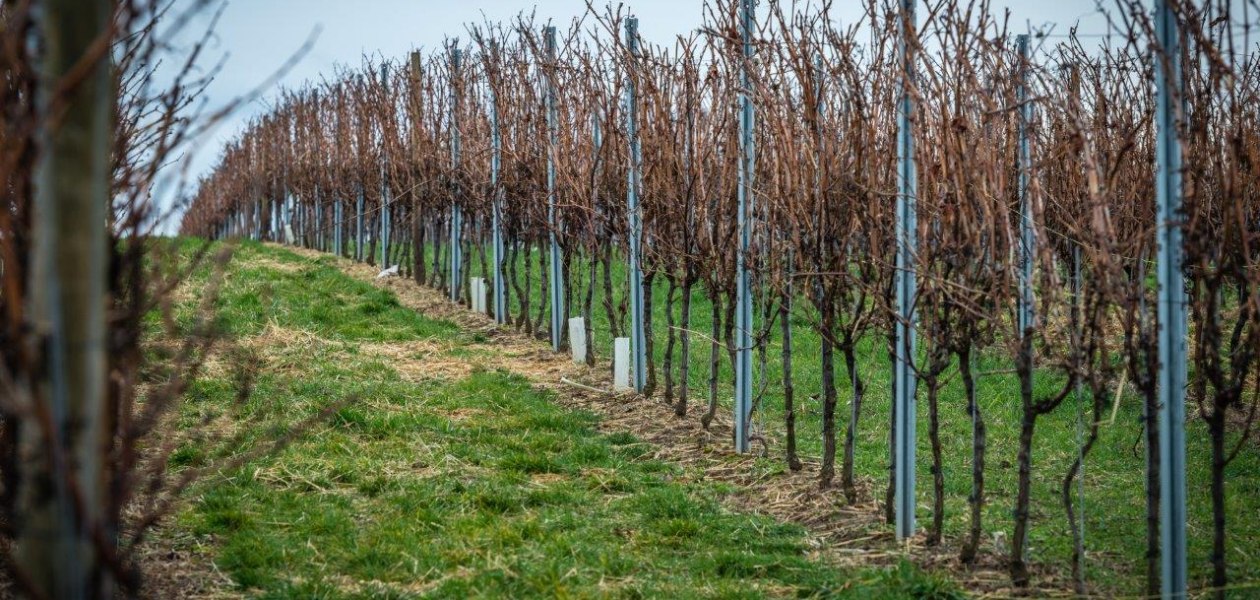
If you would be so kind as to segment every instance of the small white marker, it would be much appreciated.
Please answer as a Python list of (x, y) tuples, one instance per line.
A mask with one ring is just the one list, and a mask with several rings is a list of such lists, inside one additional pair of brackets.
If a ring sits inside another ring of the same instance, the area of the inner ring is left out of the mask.
[(485, 312), (484, 278), (478, 277), (472, 277), (470, 281), (470, 293), (471, 307), (474, 312)]
[(619, 337), (614, 339), (614, 391), (623, 391), (631, 389), (630, 382), (630, 338), (626, 337)]
[(574, 317), (569, 319), (569, 336), (573, 362), (579, 364), (585, 363), (587, 347), (585, 324), (583, 317)]

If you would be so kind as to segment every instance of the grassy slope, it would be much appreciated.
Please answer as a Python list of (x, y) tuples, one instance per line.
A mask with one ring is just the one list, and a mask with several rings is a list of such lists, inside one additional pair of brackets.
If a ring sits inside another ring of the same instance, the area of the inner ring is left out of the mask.
[[(1087, 575), (1093, 586), (1138, 594), (1142, 590), (1145, 519), (1141, 401), (1129, 389), (1120, 403), (1114, 423), (1105, 424), (1085, 468)], [(1078, 450), (1078, 412), (1091, 410), (1087, 391), (1080, 398), (1070, 397), (1058, 411), (1037, 421), (1029, 556), (1036, 561), (1067, 567), (1071, 554), (1071, 538), (1060, 496), (1062, 480)], [(1021, 415), (1017, 380), (1005, 355), (999, 350), (976, 355), (978, 401), (987, 422), (989, 450), (986, 463), (985, 530), (1011, 532), (1017, 473), (1018, 432)], [(874, 481), (881, 493), (887, 477), (890, 368), (881, 331), (862, 342), (857, 365), (867, 387), (854, 467), (859, 475)], [(1260, 561), (1253, 549), (1260, 545), (1260, 454), (1249, 448), (1227, 469), (1230, 579), (1234, 584), (1260, 583)], [(960, 379), (955, 375), (940, 395), (946, 490), (946, 535), (963, 535), (968, 525), (971, 459), (970, 423)], [(1210, 579), (1211, 519), (1209, 438), (1204, 424), (1195, 420), (1187, 428), (1191, 586), (1207, 586)], [(821, 390), (820, 339), (810, 326), (807, 302), (799, 301), (793, 320), (794, 360), (793, 378), (797, 401), (797, 424), (802, 454), (821, 455), (821, 401), (809, 398)], [(782, 371), (779, 353), (783, 340), (775, 326), (767, 373), (771, 383), (764, 402), (763, 423), (773, 432), (782, 433)], [(919, 523), (930, 519), (931, 479), (926, 404), (919, 410)], [(705, 340), (693, 336), (690, 383), (693, 405), (706, 402), (709, 346)], [(611, 356), (608, 321), (603, 305), (602, 284), (597, 284), (593, 312), (596, 353), (601, 360)], [(657, 276), (653, 289), (657, 368), (664, 357), (666, 281)], [(691, 329), (707, 335), (711, 328), (711, 304), (698, 284), (693, 295)], [(837, 354), (838, 430), (842, 436), (849, 409), (848, 381), (841, 357)], [(723, 350), (720, 399), (730, 405), (733, 375)], [(1044, 373), (1035, 380), (1038, 395), (1052, 395), (1062, 384), (1060, 379)], [(547, 299), (538, 290), (537, 251), (529, 265), (534, 269), (531, 312)], [(619, 303), (627, 288), (622, 264), (614, 264), (614, 292)], [(474, 277), (483, 274), (475, 250), (470, 260)], [(572, 268), (585, 279), (586, 264)]]
[[(806, 531), (764, 518), (727, 512), (716, 500), (724, 491), (718, 483), (675, 483), (678, 467), (645, 457), (652, 450), (629, 435), (596, 433), (594, 416), (561, 409), (520, 377), (504, 372), (478, 372), (462, 380), (404, 381), (386, 361), (369, 351), (372, 343), (422, 339), (446, 340), (454, 353), (492, 352), (474, 336), (401, 308), (390, 293), (347, 278), (325, 259), (312, 263), (285, 251), (246, 243), (234, 259), (219, 304), (221, 327), (254, 346), (264, 367), (242, 412), (249, 431), (235, 453), (343, 397), (357, 398), (281, 453), (198, 484), (189, 507), (178, 516), (176, 528), (210, 544), (211, 558), (244, 592), (260, 597), (566, 596), (735, 597), (786, 596), (947, 597), (949, 586), (908, 568), (892, 572), (838, 571), (810, 553)], [(210, 369), (210, 376), (195, 385), (182, 415), (187, 427), (228, 409), (234, 393), (228, 369)], [(199, 465), (212, 458), (202, 445), (189, 443), (175, 455), (179, 465)]]

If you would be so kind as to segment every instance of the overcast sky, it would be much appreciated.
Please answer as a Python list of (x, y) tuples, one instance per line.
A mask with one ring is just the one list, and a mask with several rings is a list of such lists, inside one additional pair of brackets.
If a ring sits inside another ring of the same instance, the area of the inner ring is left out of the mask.
[[(532, 3), (508, 0), (227, 0), (214, 36), (199, 63), (204, 70), (221, 63), (222, 68), (206, 92), (207, 108), (215, 109), (260, 88), (309, 42), (309, 48), (282, 76), (277, 85), (294, 87), (332, 73), (337, 65), (358, 65), (364, 55), (381, 55), (395, 60), (413, 49), (431, 50), (440, 47), (447, 36), (467, 39), (465, 25), (489, 20), (506, 22), (522, 11), (534, 10), (540, 23), (551, 19), (560, 27), (586, 11), (586, 0), (538, 0)], [(1097, 6), (1111, 7), (1116, 0), (992, 0), (994, 12), (1011, 11), (1010, 25), (1018, 33), (1053, 26), (1056, 32), (1065, 33), (1076, 23), (1084, 34), (1103, 33), (1107, 25)], [(689, 33), (701, 24), (703, 0), (626, 0), (625, 4), (640, 20), (640, 33), (648, 42), (667, 44), (677, 35)], [(257, 99), (242, 106), (199, 143), (197, 151), (191, 154), (188, 173), (194, 178), (212, 168), (222, 145), (235, 136), (252, 115), (265, 114), (278, 86), (266, 87)], [(860, 0), (835, 0), (833, 16), (842, 23), (853, 23), (863, 15)], [(184, 39), (208, 22), (208, 15), (185, 30)], [(594, 0), (598, 8), (609, 0)], [(180, 0), (188, 3), (202, 0)]]

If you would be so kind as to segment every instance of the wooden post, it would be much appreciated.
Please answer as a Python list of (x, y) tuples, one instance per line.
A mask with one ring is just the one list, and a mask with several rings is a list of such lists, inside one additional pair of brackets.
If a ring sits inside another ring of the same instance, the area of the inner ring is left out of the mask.
[[(113, 3), (50, 0), (41, 3), (39, 26), (42, 56), (36, 99), (39, 121), (32, 224), (34, 233), (29, 278), (28, 310), (35, 353), (43, 367), (34, 371), (31, 398), (52, 421), (44, 424), (33, 415), (26, 417), (20, 437), (22, 457), (19, 492), (14, 555), (19, 568), (38, 592), (50, 598), (112, 597), (90, 538), (93, 529), (105, 526), (103, 450), (106, 446), (106, 308), (109, 244), (106, 228), (110, 194), (114, 96), (108, 50), (89, 56), (98, 40), (108, 31)], [(71, 89), (58, 93), (67, 77), (87, 66)], [(55, 435), (60, 460), (50, 456), (48, 435)], [(82, 513), (76, 513), (70, 483), (82, 503)]]

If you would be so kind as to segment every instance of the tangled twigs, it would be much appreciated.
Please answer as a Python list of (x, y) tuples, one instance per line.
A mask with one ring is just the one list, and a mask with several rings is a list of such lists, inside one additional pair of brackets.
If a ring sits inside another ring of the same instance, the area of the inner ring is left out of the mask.
[[(1019, 453), (1013, 501), (1009, 570), (1016, 586), (1030, 585), (1029, 546), (1038, 437), (1071, 397), (1082, 414), (1074, 456), (1059, 489), (1073, 543), (1076, 592), (1087, 593), (1078, 486), (1114, 389), (1130, 384), (1142, 400), (1146, 454), (1147, 567), (1153, 587), (1158, 569), (1157, 303), (1153, 284), (1155, 139), (1151, 85), (1162, 60), (1180, 60), (1187, 77), (1178, 134), (1185, 152), (1185, 274), (1192, 305), (1191, 397), (1212, 443), (1213, 586), (1226, 584), (1225, 473), (1254, 424), (1260, 352), (1259, 121), (1260, 68), (1248, 32), (1251, 15), (1225, 0), (1173, 3), (1184, 37), (1182, 56), (1160, 57), (1147, 51), (1154, 28), (1141, 2), (1121, 0), (1109, 16), (1119, 42), (1088, 48), (1072, 33), (1056, 44), (1037, 36), (1026, 59), (1006, 23), (984, 0), (940, 0), (914, 29), (899, 26), (899, 3), (868, 0), (863, 20), (839, 28), (829, 6), (770, 0), (762, 7), (751, 61), (739, 49), (737, 1), (707, 1), (703, 26), (665, 46), (646, 44), (634, 54), (624, 39), (627, 11), (594, 7), (559, 33), (555, 60), (545, 51), (534, 15), (471, 27), (470, 60), (456, 73), (441, 54), (414, 58), (407, 68), (389, 65), (390, 82), (375, 77), (381, 65), (368, 63), (320, 86), (294, 91), (231, 144), (184, 217), (183, 233), (211, 237), (243, 235), (371, 256), (381, 223), (406, 223), (383, 256), (410, 256), (417, 282), (464, 287), (467, 281), (445, 282), (450, 256), (485, 255), (496, 214), (502, 223), (503, 276), (516, 326), (539, 335), (550, 309), (544, 248), (554, 234), (563, 252), (564, 312), (584, 317), (589, 334), (598, 315), (614, 338), (626, 332), (627, 194), (634, 184), (642, 210), (643, 283), (660, 282), (665, 328), (653, 328), (652, 293), (646, 294), (650, 390), (663, 375), (663, 395), (680, 417), (689, 411), (693, 362), (708, 366), (706, 427), (719, 409), (725, 360), (734, 362), (740, 129), (735, 102), (744, 93), (757, 105), (750, 264), (760, 319), (753, 334), (762, 361), (757, 405), (763, 414), (781, 396), (787, 466), (799, 469), (797, 370), (805, 358), (794, 338), (803, 332), (820, 340), (818, 390), (801, 390), (821, 400), (821, 487), (839, 484), (849, 502), (859, 502), (858, 440), (878, 423), (863, 412), (871, 375), (860, 368), (871, 347), (892, 351), (901, 313), (892, 290), (896, 272), (897, 123), (905, 42), (916, 64), (908, 87), (917, 181), (917, 250), (909, 261), (920, 283), (912, 299), (921, 346), (913, 367), (927, 407), (933, 497), (925, 544), (947, 544), (946, 423), (965, 418), (970, 439), (967, 528), (957, 555), (965, 565), (979, 561), (992, 489), (986, 455), (995, 440)], [(995, 429), (976, 380), (999, 371), (1019, 379), (1017, 433)], [(557, 89), (554, 133), (547, 128), (544, 81)], [(555, 172), (555, 220), (548, 219), (548, 166)], [(1036, 319), (1022, 326), (1015, 309), (1021, 302)], [(691, 356), (696, 338), (709, 345), (707, 357)], [(847, 386), (836, 384), (837, 357), (845, 364)], [(961, 381), (961, 403), (941, 392)], [(452, 207), (459, 207), (464, 226), (451, 230)], [(452, 162), (456, 124), (462, 160)], [(769, 363), (770, 348), (782, 348), (778, 365)], [(975, 362), (1000, 359), (977, 374)]]

